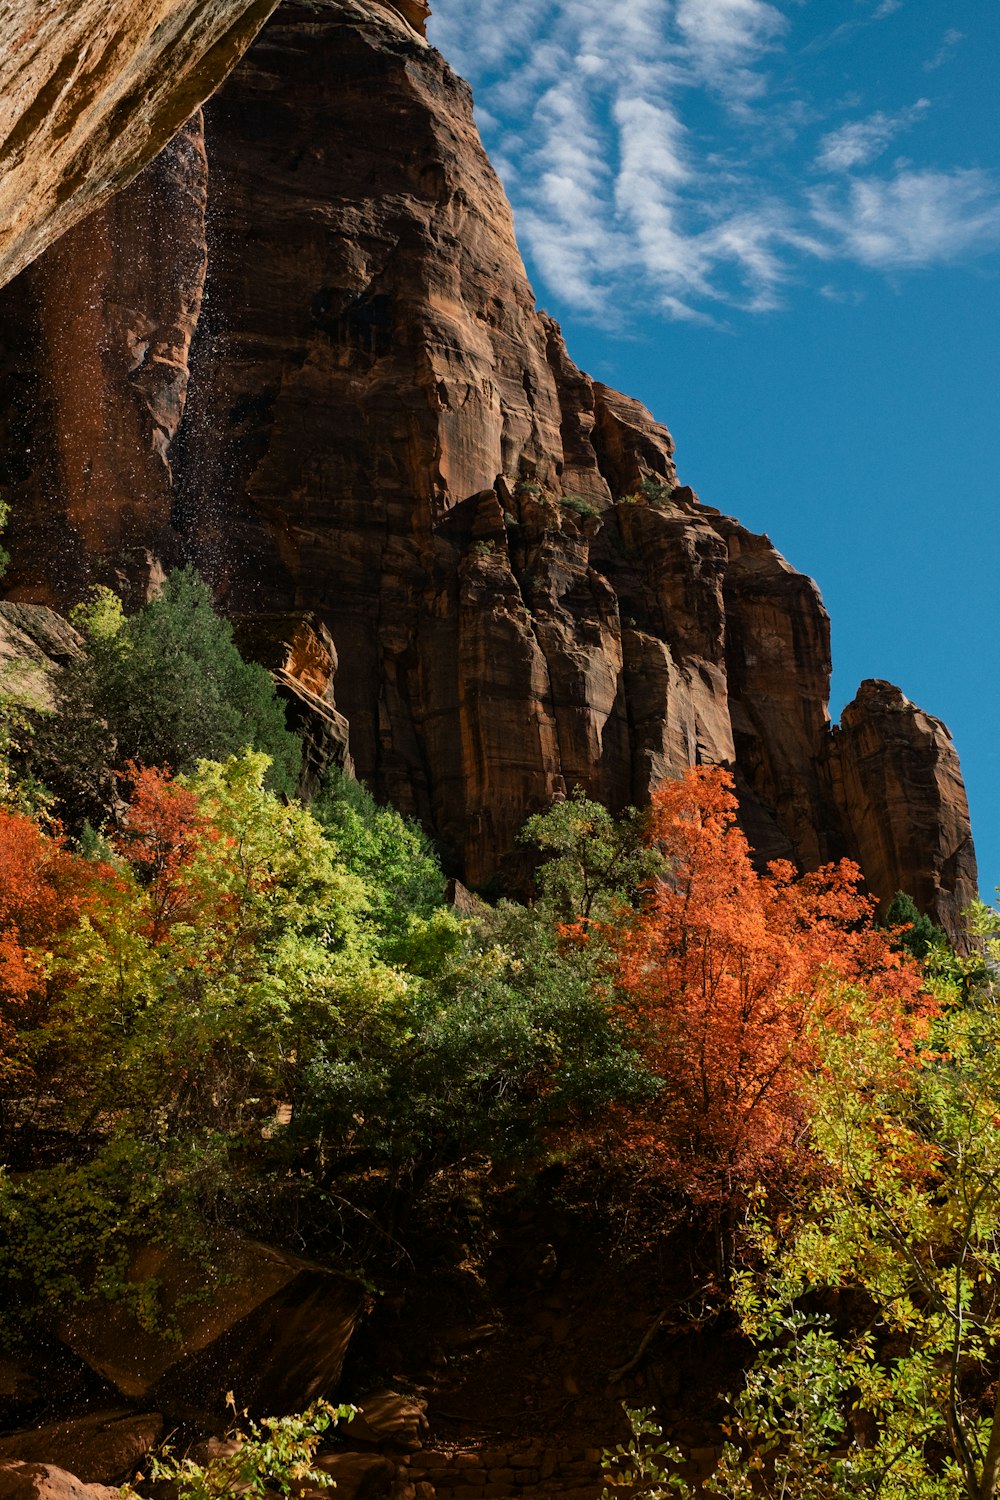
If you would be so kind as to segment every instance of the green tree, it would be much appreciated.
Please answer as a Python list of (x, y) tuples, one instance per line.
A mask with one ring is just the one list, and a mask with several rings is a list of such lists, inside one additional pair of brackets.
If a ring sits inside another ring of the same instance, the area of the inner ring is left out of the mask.
[(477, 921), (460, 925), (448, 917), (458, 936), (432, 972), (406, 981), (396, 1006), (381, 1006), (350, 1017), (340, 1037), (330, 1038), (328, 1053), (316, 1052), (307, 1076), (300, 1125), (310, 1141), (324, 1141), (324, 1183), (364, 1182), (376, 1193), (379, 1219), (397, 1233), (417, 1200), (433, 1182), (469, 1161), (526, 1162), (544, 1157), (546, 1127), (557, 1118), (565, 1125), (587, 1117), (610, 1100), (632, 1097), (650, 1085), (624, 1026), (616, 1017), (609, 985), (585, 949), (561, 943), (551, 925), (523, 907), (504, 903)]
[(271, 1210), (294, 1194), (279, 1116), (294, 1119), (310, 1063), (344, 1028), (346, 1016), (397, 1003), (402, 978), (373, 959), (362, 885), (340, 865), (332, 843), (304, 808), (279, 801), (263, 787), (267, 758), (251, 751), (221, 764), (203, 762), (192, 775), (175, 782), (150, 769), (137, 773), (128, 819), (103, 859), (64, 855), (77, 886), (71, 923), (49, 922), (26, 958), (45, 981), (40, 994), (12, 1014), (16, 1035), (7, 1058), (5, 1156), (19, 1171), (0, 1183), (0, 1301), (10, 1311), (59, 1306), (98, 1289), (121, 1296), (132, 1230), (210, 1253), (216, 1227), (230, 1221), (260, 1232)]
[(925, 960), (934, 948), (951, 950), (946, 934), (925, 914), (919, 912), (913, 899), (904, 891), (897, 891), (886, 911), (884, 924), (887, 928), (899, 930), (898, 941), (900, 947), (919, 960)]
[(613, 916), (615, 906), (632, 899), (638, 887), (650, 878), (661, 863), (643, 841), (643, 822), (633, 808), (618, 820), (602, 805), (588, 798), (578, 786), (568, 798), (555, 803), (545, 812), (528, 819), (520, 835), (521, 842), (535, 845), (543, 858), (536, 879), (542, 906), (555, 920), (592, 922)]
[(416, 823), (404, 817), (391, 807), (379, 805), (364, 785), (335, 768), (328, 772), (322, 791), (310, 807), (315, 818), (327, 829), (346, 868), (365, 883), (371, 920), (387, 950), (401, 957), (402, 947), (445, 902), (445, 881), (431, 843)]
[(190, 567), (170, 573), (161, 592), (133, 616), (126, 618), (116, 597), (108, 589), (96, 589), (71, 617), (87, 640), (87, 657), (66, 667), (58, 679), (59, 699), (55, 714), (39, 723), (32, 757), (41, 780), (59, 795), (71, 822), (98, 821), (114, 800), (113, 774), (131, 762), (168, 767), (175, 772), (191, 771), (200, 759), (222, 759), (247, 747), (263, 751), (271, 760), (267, 783), (276, 791), (294, 793), (301, 763), (300, 743), (285, 727), (284, 710), (265, 669), (242, 660), (233, 642), (231, 626), (216, 614), (210, 590)]

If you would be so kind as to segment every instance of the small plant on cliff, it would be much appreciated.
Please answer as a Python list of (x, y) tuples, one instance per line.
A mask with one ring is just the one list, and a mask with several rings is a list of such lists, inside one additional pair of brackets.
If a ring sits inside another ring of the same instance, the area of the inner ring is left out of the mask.
[[(10, 517), (10, 504), (0, 496), (0, 535), (5, 531)], [(10, 553), (0, 544), (0, 578), (4, 575), (10, 562)]]
[[(358, 1409), (349, 1405), (334, 1406), (320, 1399), (299, 1415), (262, 1418), (259, 1424), (241, 1413), (248, 1426), (244, 1429), (234, 1421), (219, 1452), (202, 1464), (189, 1458), (175, 1459), (169, 1447), (151, 1461), (151, 1478), (175, 1484), (178, 1500), (230, 1500), (236, 1496), (290, 1495), (308, 1484), (320, 1488), (334, 1487), (336, 1481), (315, 1466), (316, 1451), (325, 1434), (341, 1420), (349, 1421)], [(135, 1491), (126, 1485), (120, 1492), (123, 1500), (139, 1500)], [(237, 1414), (232, 1391), (226, 1398), (235, 1418)]]
[(570, 494), (560, 497), (559, 504), (563, 510), (571, 512), (583, 518), (593, 517), (601, 514), (598, 506), (583, 496), (575, 494)]

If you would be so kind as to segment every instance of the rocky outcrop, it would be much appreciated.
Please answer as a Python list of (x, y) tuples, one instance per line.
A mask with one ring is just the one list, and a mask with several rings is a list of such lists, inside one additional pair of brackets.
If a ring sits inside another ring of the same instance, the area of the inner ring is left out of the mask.
[(46, 606), (3, 601), (0, 605), (0, 692), (8, 706), (20, 710), (51, 710), (55, 704), (54, 679), (61, 666), (84, 655), (83, 638), (67, 621)]
[(901, 889), (911, 895), (921, 910), (933, 913), (954, 933), (956, 913), (977, 898), (977, 873), (965, 790), (953, 741), (945, 725), (912, 704), (897, 687), (882, 680), (865, 680), (853, 702), (846, 707), (827, 747), (833, 797), (843, 815), (848, 853), (862, 866), (871, 889), (885, 900)]
[(103, 0), (14, 0), (0, 8), (0, 287), (74, 224), (100, 206), (154, 158), (231, 69), (276, 4), (276, 0), (118, 0), (113, 7)]
[[(614, 808), (644, 800), (659, 781), (699, 762), (734, 769), (745, 827), (761, 859), (788, 856), (809, 867), (854, 852), (880, 899), (906, 887), (953, 931), (973, 867), (964, 793), (912, 711), (909, 748), (878, 757), (886, 716), (866, 697), (838, 739), (828, 726), (829, 626), (817, 589), (773, 548), (678, 485), (670, 435), (639, 403), (592, 380), (573, 364), (556, 324), (535, 310), (505, 197), (477, 138), (469, 92), (422, 36), (423, 0), (288, 0), (206, 110), (210, 211), (205, 235), (204, 166), (195, 125), (121, 198), (50, 253), (0, 304), (0, 482), (16, 502), (14, 593), (37, 600), (55, 592), (41, 559), (58, 557), (58, 586), (72, 594), (87, 577), (109, 577), (140, 596), (180, 549), (197, 561), (234, 617), (261, 616), (266, 654), (300, 723), (317, 739), (307, 761), (349, 760), (379, 795), (420, 818), (439, 841), (452, 872), (475, 884), (524, 881), (515, 840), (525, 817), (578, 784)], [(327, 662), (317, 677), (291, 638), (305, 616)], [(197, 320), (208, 243), (206, 311)]]
[(313, 613), (293, 613), (249, 616), (235, 622), (234, 639), (243, 656), (267, 668), (285, 705), (287, 725), (300, 737), (303, 760), (298, 793), (303, 800), (310, 800), (320, 791), (326, 771), (333, 766), (350, 775), (354, 769), (349, 749), (349, 723), (336, 707), (334, 685), (338, 664), (336, 647), (329, 631)]

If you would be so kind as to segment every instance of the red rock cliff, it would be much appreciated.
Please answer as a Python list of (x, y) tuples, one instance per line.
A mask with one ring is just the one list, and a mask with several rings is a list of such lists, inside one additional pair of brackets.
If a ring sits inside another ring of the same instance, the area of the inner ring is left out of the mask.
[[(187, 368), (187, 331), (197, 312), (203, 226), (197, 210), (116, 214), (117, 258), (71, 255), (73, 290), (42, 263), (1, 314), (24, 335), (7, 361), (8, 454), (37, 537), (59, 511), (66, 546), (96, 573), (130, 549), (134, 587), (180, 545), (167, 514), (236, 615), (311, 610), (329, 630), (340, 660), (335, 689), (360, 775), (435, 831), (454, 867), (475, 884), (516, 868), (516, 833), (526, 815), (576, 783), (618, 808), (696, 761), (734, 767), (747, 829), (761, 856), (792, 855), (808, 866), (854, 852), (880, 898), (904, 886), (951, 927), (975, 877), (963, 792), (933, 722), (907, 704), (891, 719), (862, 692), (838, 736), (828, 726), (829, 626), (816, 588), (772, 548), (677, 485), (671, 437), (640, 404), (591, 380), (573, 365), (556, 326), (535, 310), (504, 195), (476, 136), (469, 91), (422, 38), (420, 1), (317, 0), (282, 7), (207, 110), (210, 214), (208, 296), (191, 351), (186, 417), (174, 442)], [(162, 278), (133, 275), (153, 232), (192, 273), (173, 278), (172, 314), (151, 311)], [(14, 434), (46, 422), (68, 483), (18, 455)], [(121, 355), (149, 325), (164, 368), (139, 388)], [(29, 527), (18, 545), (20, 592), (31, 598), (45, 592)], [(48, 329), (62, 294), (61, 325), (92, 303), (54, 370)], [(88, 388), (125, 414), (102, 424), (86, 411)], [(146, 173), (130, 192), (168, 202)], [(105, 349), (95, 387), (94, 346)]]

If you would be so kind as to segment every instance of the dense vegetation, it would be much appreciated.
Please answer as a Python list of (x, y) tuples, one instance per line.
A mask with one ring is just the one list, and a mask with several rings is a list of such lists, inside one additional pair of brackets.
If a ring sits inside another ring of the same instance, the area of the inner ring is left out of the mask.
[[(625, 1253), (638, 1254), (681, 1214), (700, 1225), (715, 1255), (714, 1297), (735, 1309), (759, 1354), (733, 1405), (732, 1436), (713, 1484), (725, 1496), (993, 1497), (1000, 1469), (1000, 1027), (992, 914), (982, 908), (973, 959), (961, 960), (902, 897), (882, 927), (847, 862), (802, 877), (786, 864), (754, 869), (726, 773), (700, 769), (658, 791), (646, 813), (617, 819), (579, 794), (528, 821), (524, 835), (539, 860), (535, 902), (485, 904), (463, 920), (448, 906), (436, 856), (421, 831), (338, 774), (309, 809), (292, 798), (297, 753), (265, 674), (242, 663), (200, 580), (184, 571), (132, 619), (102, 590), (76, 612), (88, 655), (63, 671), (55, 711), (45, 716), (8, 697), (0, 839), (0, 1300), (6, 1339), (25, 1337), (34, 1314), (93, 1298), (128, 1299), (147, 1326), (159, 1323), (156, 1289), (127, 1279), (137, 1234), (196, 1253), (210, 1278), (215, 1241), (232, 1227), (377, 1275), (404, 1249), (414, 1217), (502, 1163), (526, 1180), (557, 1159), (568, 1184), (585, 1177), (610, 1217), (629, 1194)], [(645, 1494), (659, 1494), (654, 1444)]]

